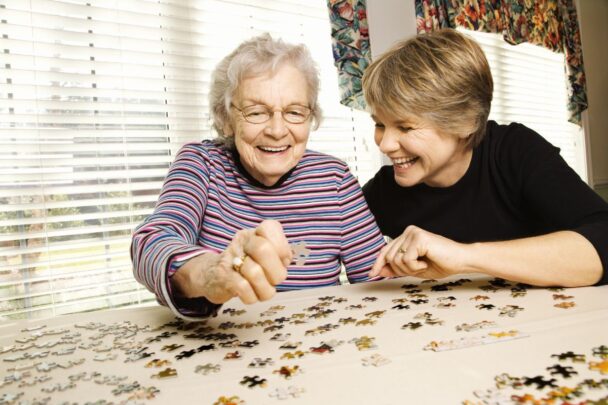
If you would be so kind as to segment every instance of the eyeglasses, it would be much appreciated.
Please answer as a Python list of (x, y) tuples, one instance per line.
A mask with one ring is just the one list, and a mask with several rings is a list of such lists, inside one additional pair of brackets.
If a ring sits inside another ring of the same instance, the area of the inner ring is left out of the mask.
[[(273, 116), (275, 111), (264, 105), (257, 104), (245, 107), (240, 109), (233, 104), (230, 105), (240, 112), (245, 120), (246, 121), (253, 124), (261, 124), (270, 120)], [(288, 106), (284, 109), (279, 111), (286, 122), (293, 124), (303, 124), (310, 116), (312, 110), (308, 107), (294, 104)]]

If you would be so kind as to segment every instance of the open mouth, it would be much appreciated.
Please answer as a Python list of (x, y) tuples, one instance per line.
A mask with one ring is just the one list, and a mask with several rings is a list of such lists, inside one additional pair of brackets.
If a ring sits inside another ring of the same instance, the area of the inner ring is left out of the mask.
[(290, 146), (273, 147), (267, 146), (257, 146), (258, 149), (266, 153), (271, 153), (276, 154), (281, 153), (287, 150)]
[(399, 168), (406, 168), (410, 167), (416, 163), (418, 161), (419, 157), (411, 157), (407, 158), (402, 158), (392, 159), (394, 165)]

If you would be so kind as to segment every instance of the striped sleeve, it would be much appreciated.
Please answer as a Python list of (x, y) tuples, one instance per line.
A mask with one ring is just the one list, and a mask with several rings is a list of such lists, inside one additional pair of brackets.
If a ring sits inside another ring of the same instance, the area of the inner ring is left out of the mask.
[(339, 187), (339, 193), (341, 224), (341, 254), (348, 278), (351, 283), (378, 280), (382, 278), (370, 279), (368, 275), (380, 251), (385, 244), (384, 239), (365, 201), (360, 186), (347, 167)]
[(198, 245), (197, 240), (199, 229), (207, 202), (208, 168), (201, 150), (187, 144), (179, 152), (167, 175), (154, 211), (135, 231), (132, 238), (131, 251), (134, 275), (137, 281), (155, 294), (160, 304), (169, 306), (175, 314), (183, 317), (194, 316), (208, 316), (218, 308), (203, 298), (193, 300), (176, 300), (170, 289), (169, 277), (174, 274), (180, 264), (195, 256), (210, 251)]

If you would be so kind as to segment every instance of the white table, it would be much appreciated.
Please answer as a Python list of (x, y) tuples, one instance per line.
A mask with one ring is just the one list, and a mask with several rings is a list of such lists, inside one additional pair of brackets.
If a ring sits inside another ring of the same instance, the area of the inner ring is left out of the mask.
[[(608, 286), (556, 290), (527, 288), (524, 296), (512, 296), (512, 285), (499, 287), (497, 291), (484, 291), (480, 287), (489, 285), (489, 279), (474, 279), (440, 292), (447, 280), (420, 283), (418, 293), (401, 285), (417, 283), (416, 279), (404, 278), (371, 283), (281, 293), (268, 302), (245, 306), (236, 301), (226, 304), (216, 318), (189, 326), (188, 331), (165, 325), (176, 320), (169, 310), (160, 306), (79, 314), (29, 322), (22, 321), (0, 325), (0, 402), (18, 395), (19, 400), (48, 399), (48, 403), (105, 401), (118, 403), (136, 395), (143, 397), (158, 389), (153, 398), (138, 398), (133, 403), (213, 404), (222, 396), (236, 396), (247, 404), (291, 403), (296, 404), (437, 404), (484, 403), (480, 393), (488, 389), (508, 403), (512, 395), (547, 398), (550, 391), (559, 392), (560, 387), (578, 388), (581, 396), (570, 401), (576, 403), (608, 396), (608, 370), (608, 360), (592, 350), (608, 344)], [(447, 351), (423, 350), (432, 342), (506, 335), (510, 332), (521, 338)], [(495, 377), (503, 373), (524, 379), (540, 376), (547, 382), (553, 377), (555, 386), (539, 389), (533, 384), (517, 389), (507, 386), (497, 390)], [(552, 376), (547, 368), (557, 364), (579, 373), (568, 378), (558, 374)], [(344, 341), (327, 354), (313, 353), (311, 348), (332, 341)], [(361, 350), (350, 340), (365, 336), (372, 338), (376, 348)], [(178, 353), (214, 343), (216, 350), (195, 352), (191, 357), (176, 359)], [(266, 387), (241, 385), (244, 376), (257, 376), (266, 380)], [(241, 343), (257, 340), (259, 344), (253, 347), (220, 347), (220, 343), (236, 339)], [(364, 365), (362, 360), (378, 354), (391, 362), (382, 366)], [(481, 325), (482, 320), (494, 326), (470, 331), (458, 331), (456, 327), (464, 323)], [(248, 365), (256, 358), (272, 358), (275, 363), (264, 368), (252, 368)], [(570, 351), (585, 355), (581, 362), (553, 357)], [(219, 365), (220, 370), (206, 375), (194, 370), (208, 363)], [(114, 394), (119, 385), (135, 383), (145, 388)], [(299, 368), (300, 372), (287, 379), (279, 373), (282, 366)], [(301, 395), (282, 399), (270, 395), (277, 390), (287, 393), (289, 388)], [(165, 378), (152, 377), (168, 368), (175, 369), (177, 376)], [(226, 353), (238, 351), (243, 355), (241, 359), (225, 360)], [(298, 350), (304, 352), (303, 357), (290, 359), (280, 357)], [(218, 333), (235, 334), (236, 338), (209, 340)], [(291, 334), (287, 341), (270, 340), (276, 333)], [(129, 357), (136, 358), (141, 347), (150, 357), (124, 362)], [(302, 342), (297, 349), (280, 349), (287, 342)], [(419, 322), (422, 326), (415, 329), (401, 327), (412, 322)], [(205, 326), (197, 338), (184, 337)], [(600, 386), (594, 389), (582, 384), (585, 379)], [(172, 351), (165, 351), (170, 344), (184, 346)], [(146, 367), (155, 358), (161, 367)], [(512, 315), (499, 315), (516, 305)], [(272, 325), (284, 327), (273, 331), (263, 331)], [(375, 320), (375, 324), (366, 324), (366, 319)], [(495, 307), (480, 308), (484, 304)]]

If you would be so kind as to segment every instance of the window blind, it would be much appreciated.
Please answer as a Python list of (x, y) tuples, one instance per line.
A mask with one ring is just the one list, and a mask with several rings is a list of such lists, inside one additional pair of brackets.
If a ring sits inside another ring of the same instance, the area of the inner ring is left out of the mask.
[(347, 161), (362, 183), (377, 170), (378, 159), (371, 137), (373, 125), (365, 113), (355, 112), (338, 104), (337, 76), (333, 65), (328, 14), (324, 0), (159, 0), (0, 0), (0, 206), (0, 317), (7, 319), (40, 317), (151, 302), (154, 297), (133, 280), (129, 251), (131, 231), (151, 212), (171, 161), (182, 144), (211, 137), (207, 97), (210, 74), (216, 63), (244, 39), (265, 32), (290, 42), (307, 44), (322, 73), (321, 103), (326, 121), (311, 137), (308, 147), (335, 155)]
[(576, 171), (583, 180), (587, 181), (584, 138), (582, 131), (577, 125), (568, 122), (566, 77), (564, 69), (564, 54), (556, 53), (536, 45), (525, 43), (514, 46), (506, 43), (500, 34), (484, 33), (459, 29), (463, 33), (472, 37), (478, 42), (486, 54), (494, 78), (494, 91), (490, 118), (502, 124), (517, 122), (521, 123), (536, 131), (554, 145), (560, 148), (560, 152), (565, 161)]

